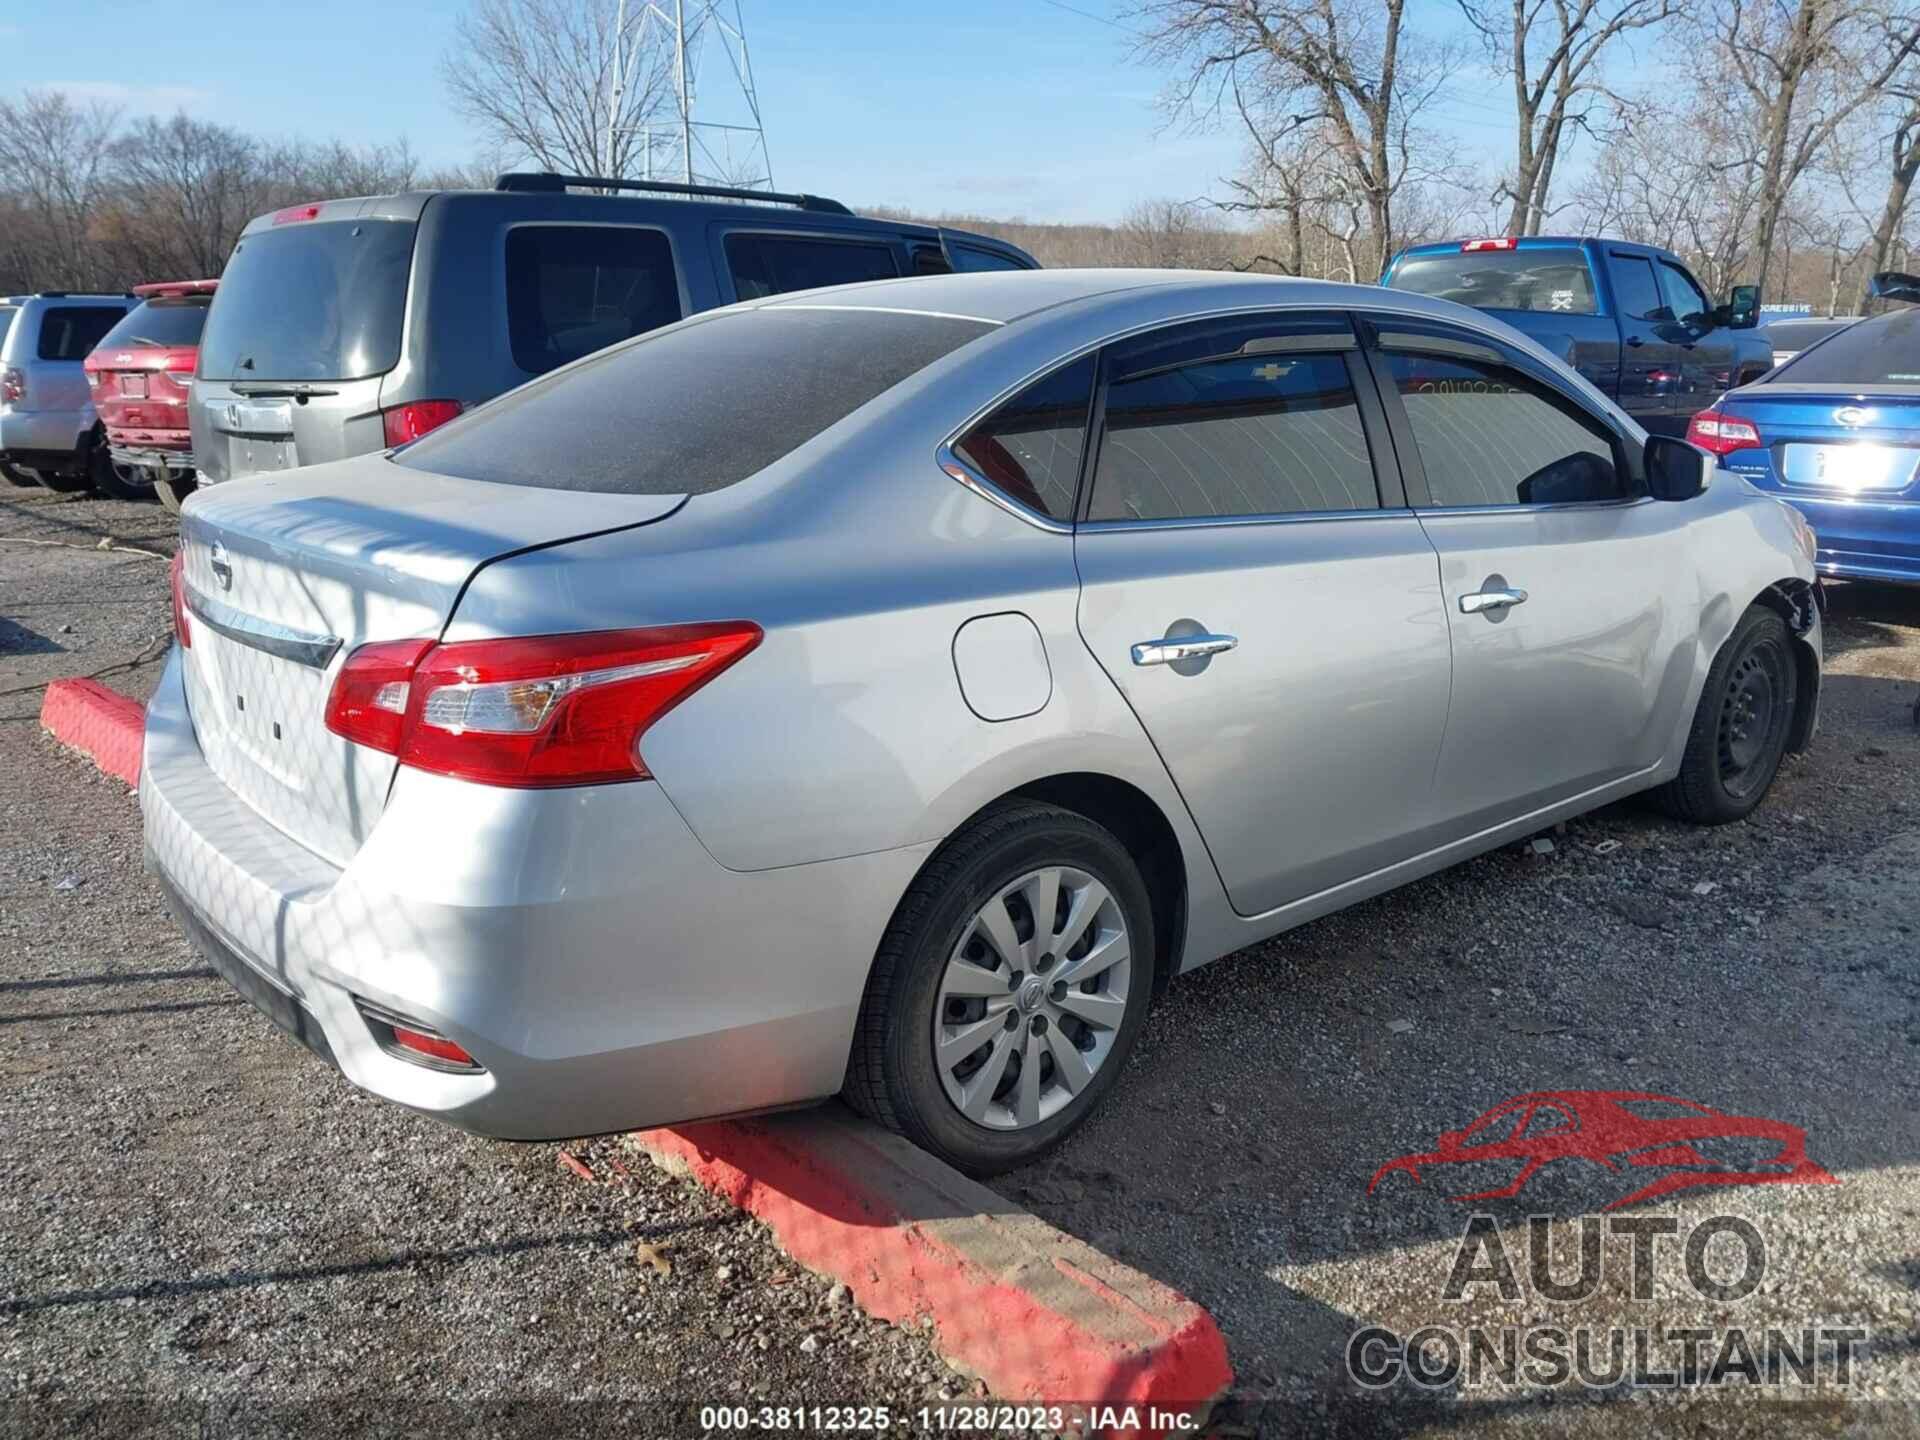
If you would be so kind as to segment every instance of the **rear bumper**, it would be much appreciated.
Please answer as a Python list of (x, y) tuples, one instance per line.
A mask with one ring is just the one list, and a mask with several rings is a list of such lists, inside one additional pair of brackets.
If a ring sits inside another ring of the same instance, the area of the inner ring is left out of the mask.
[(1909, 583), (1920, 583), (1920, 502), (1825, 501), (1775, 492), (1801, 512), (1815, 531), (1818, 546), (1816, 564), (1820, 575), (1841, 578)]
[(134, 465), (149, 469), (163, 469), (173, 474), (191, 474), (194, 468), (188, 432), (110, 432), (108, 436), (110, 457), (118, 463)]
[[(334, 1063), (358, 1087), (479, 1133), (514, 1139), (558, 1138), (787, 1105), (825, 1097), (840, 1088), (868, 967), (887, 921), (928, 846), (746, 875), (713, 862), (654, 783), (562, 791), (499, 791), (402, 770), (369, 838), (345, 869), (312, 854), (252, 811), (210, 769), (193, 734), (176, 650), (149, 707), (140, 795), (149, 861), (172, 893), (190, 935), (249, 1000)], [(419, 1020), (459, 1043), (485, 1068), (482, 1074), (445, 1073), (400, 1060), (380, 1047), (354, 997)]]

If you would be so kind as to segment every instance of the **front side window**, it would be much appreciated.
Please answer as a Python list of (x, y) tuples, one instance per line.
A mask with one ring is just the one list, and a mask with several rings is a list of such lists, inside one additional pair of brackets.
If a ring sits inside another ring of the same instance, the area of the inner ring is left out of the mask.
[(1712, 307), (1701, 290), (1686, 273), (1670, 263), (1662, 262), (1659, 267), (1661, 287), (1667, 307), (1677, 319), (1689, 323), (1703, 323)]
[(957, 455), (1002, 492), (1046, 516), (1065, 522), (1072, 519), (1094, 382), (1095, 358), (1091, 354), (1035, 381), (976, 424), (952, 448)]
[(1345, 351), (1261, 350), (1256, 339), (1246, 352), (1174, 365), (1110, 381), (1089, 516), (1093, 520), (1203, 519), (1379, 509), (1380, 501)]
[(738, 299), (744, 301), (801, 290), (896, 277), (900, 273), (891, 246), (882, 243), (763, 233), (735, 233), (726, 237), (725, 248)]
[(524, 225), (510, 230), (506, 243), (506, 292), (508, 325), (514, 362), (521, 369), (537, 375), (630, 337), (676, 321), (682, 316), (678, 282), (668, 237), (656, 230), (613, 226)]
[(1384, 358), (1413, 434), (1432, 507), (1462, 507), (1589, 502), (1620, 499), (1625, 492), (1611, 431), (1563, 398), (1514, 369), (1495, 362), (1439, 354), (1389, 352)]
[(39, 359), (50, 361), (82, 361), (125, 314), (122, 307), (86, 306), (56, 306), (46, 309), (42, 318), (37, 353)]

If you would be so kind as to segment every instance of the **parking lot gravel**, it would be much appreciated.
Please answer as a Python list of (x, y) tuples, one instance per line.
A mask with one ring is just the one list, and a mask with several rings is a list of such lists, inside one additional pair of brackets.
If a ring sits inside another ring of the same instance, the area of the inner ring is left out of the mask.
[[(1240, 1380), (1216, 1418), (1222, 1435), (1920, 1433), (1920, 729), (1920, 593), (1834, 586), (1822, 733), (1749, 822), (1703, 831), (1621, 804), (1240, 953), (1173, 984), (1105, 1110), (1054, 1156), (995, 1182), (1005, 1195), (1207, 1305), (1226, 1332)], [(95, 547), (102, 538), (169, 554), (171, 525), (158, 507), (0, 493), (0, 535), (79, 548), (0, 545), (0, 1161), (0, 1431), (53, 1433), (86, 1416), (128, 1433), (125, 1405), (185, 1426), (425, 1433), (485, 1406), (489, 1433), (543, 1433), (618, 1417), (637, 1434), (699, 1433), (646, 1407), (662, 1399), (850, 1400), (972, 1393), (913, 1333), (877, 1324), (783, 1259), (756, 1224), (649, 1166), (616, 1138), (565, 1147), (479, 1141), (363, 1096), (275, 1032), (199, 965), (141, 873), (136, 809), (123, 788), (38, 733), (36, 684), (84, 672), (144, 699), (168, 625), (164, 564)], [(1470, 1212), (1490, 1213), (1524, 1277), (1529, 1214), (1547, 1214), (1564, 1271), (1581, 1221), (1645, 1182), (1575, 1160), (1547, 1167), (1515, 1198), (1453, 1204), (1460, 1183), (1437, 1168), (1366, 1191), (1373, 1172), (1514, 1095), (1537, 1090), (1645, 1090), (1804, 1127), (1808, 1154), (1839, 1183), (1695, 1189), (1628, 1207), (1629, 1216), (1749, 1218), (1765, 1244), (1765, 1280), (1741, 1301), (1705, 1301), (1663, 1267), (1650, 1300), (1628, 1293), (1625, 1237), (1607, 1237), (1605, 1281), (1587, 1301), (1442, 1297)], [(1539, 1324), (1573, 1326), (1854, 1324), (1870, 1331), (1854, 1382), (1773, 1405), (1759, 1386), (1678, 1393), (1396, 1386), (1365, 1393), (1346, 1378), (1345, 1346), (1358, 1328)]]

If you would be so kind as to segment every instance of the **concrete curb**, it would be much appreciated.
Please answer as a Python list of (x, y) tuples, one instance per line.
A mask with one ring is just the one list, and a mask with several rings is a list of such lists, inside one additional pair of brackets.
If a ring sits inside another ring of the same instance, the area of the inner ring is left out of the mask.
[(1054, 1228), (889, 1132), (835, 1107), (756, 1120), (705, 1123), (639, 1132), (632, 1141), (658, 1162), (692, 1177), (767, 1224), (784, 1251), (809, 1268), (842, 1282), (869, 1313), (897, 1323), (931, 1319), (936, 1348), (945, 1358), (979, 1376), (999, 1401), (1067, 1404), (1089, 1432), (1118, 1436), (1155, 1436), (1197, 1431), (1232, 1378), (1224, 1339), (1208, 1312), (1176, 1292)]
[(91, 679), (60, 679), (47, 684), (40, 714), (40, 724), (60, 742), (89, 756), (102, 770), (123, 780), (129, 787), (137, 787), (142, 755), (144, 728), (144, 705)]

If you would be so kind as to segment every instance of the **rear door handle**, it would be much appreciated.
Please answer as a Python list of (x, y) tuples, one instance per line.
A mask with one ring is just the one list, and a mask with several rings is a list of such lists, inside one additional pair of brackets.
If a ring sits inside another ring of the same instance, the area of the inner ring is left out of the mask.
[(1137, 666), (1152, 666), (1209, 656), (1236, 648), (1239, 642), (1234, 635), (1201, 634), (1136, 643), (1131, 646), (1131, 660)]
[(1526, 590), (1515, 587), (1503, 588), (1491, 588), (1459, 596), (1459, 607), (1463, 614), (1474, 614), (1495, 611), (1503, 611), (1526, 602), (1529, 597)]

